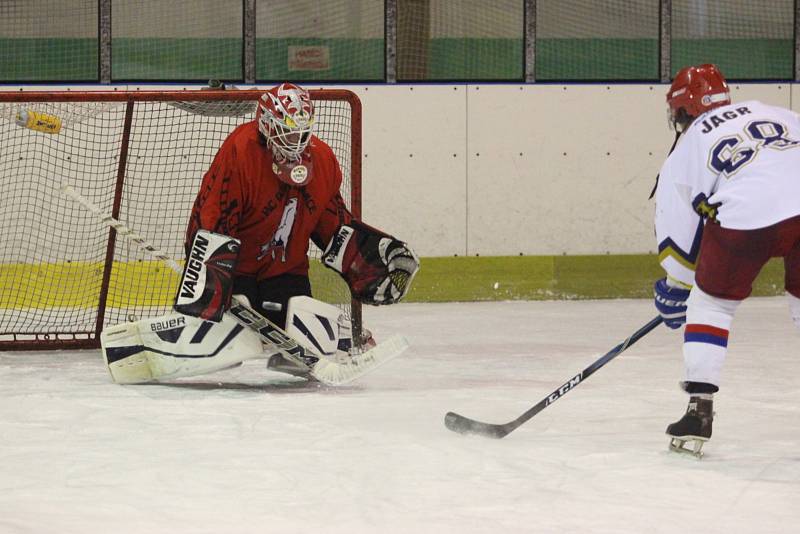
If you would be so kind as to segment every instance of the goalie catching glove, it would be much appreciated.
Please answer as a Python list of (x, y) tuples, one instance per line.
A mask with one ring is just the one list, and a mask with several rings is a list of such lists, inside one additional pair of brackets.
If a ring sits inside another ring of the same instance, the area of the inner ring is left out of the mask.
[(398, 302), (407, 294), (413, 279), (419, 268), (419, 260), (415, 253), (404, 243), (388, 235), (357, 221), (353, 221), (348, 225), (341, 225), (331, 240), (322, 257), (323, 264), (339, 273), (348, 284), (354, 297), (362, 302), (373, 305), (392, 304)]

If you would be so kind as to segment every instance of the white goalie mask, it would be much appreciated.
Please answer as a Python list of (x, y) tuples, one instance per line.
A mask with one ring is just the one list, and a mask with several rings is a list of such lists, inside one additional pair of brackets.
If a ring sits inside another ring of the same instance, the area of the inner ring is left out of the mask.
[(315, 121), (314, 106), (308, 91), (290, 83), (284, 83), (271, 89), (262, 95), (259, 101), (256, 113), (256, 119), (259, 130), (264, 137), (276, 156), (291, 161), (299, 161), (311, 138)]

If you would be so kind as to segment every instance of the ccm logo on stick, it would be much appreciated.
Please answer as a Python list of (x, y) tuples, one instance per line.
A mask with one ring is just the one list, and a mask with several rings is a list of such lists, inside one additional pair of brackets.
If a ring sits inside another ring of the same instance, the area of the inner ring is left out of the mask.
[(582, 378), (582, 372), (571, 379), (554, 392), (547, 398), (548, 404), (553, 402), (573, 388), (579, 384)]

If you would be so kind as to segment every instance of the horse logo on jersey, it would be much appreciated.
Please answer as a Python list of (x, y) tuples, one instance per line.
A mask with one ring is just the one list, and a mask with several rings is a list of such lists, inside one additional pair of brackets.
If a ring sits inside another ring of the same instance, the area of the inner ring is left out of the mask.
[(280, 251), (282, 263), (286, 261), (286, 250), (296, 215), (298, 202), (297, 198), (290, 198), (284, 209), (279, 226), (269, 242), (260, 246), (260, 253), (256, 260), (262, 260), (267, 254), (271, 254), (274, 260), (276, 256), (276, 251)]

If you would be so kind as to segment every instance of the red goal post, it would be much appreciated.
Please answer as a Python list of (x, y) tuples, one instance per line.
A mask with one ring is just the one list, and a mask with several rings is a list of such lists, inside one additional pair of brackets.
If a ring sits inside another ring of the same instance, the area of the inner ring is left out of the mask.
[[(59, 190), (67, 184), (113, 217), (121, 220), (156, 247), (181, 261), (187, 220), (201, 180), (223, 140), (237, 126), (254, 118), (255, 103), (264, 90), (188, 90), (180, 91), (126, 91), (0, 92), (0, 225), (4, 237), (0, 238), (0, 350), (99, 348), (99, 334), (106, 325), (162, 314), (170, 310), (178, 278), (171, 270), (127, 240), (117, 239), (116, 232)], [(361, 217), (361, 103), (353, 91), (325, 89), (311, 91), (317, 113), (316, 134), (333, 148), (344, 174), (341, 194), (356, 217)], [(361, 330), (361, 305), (352, 301), (346, 284), (334, 273), (312, 260), (311, 279), (315, 297), (341, 306), (353, 319), (355, 332)], [(312, 243), (310, 255), (318, 258), (320, 252)]]

